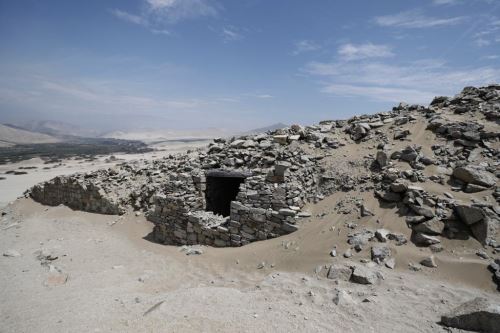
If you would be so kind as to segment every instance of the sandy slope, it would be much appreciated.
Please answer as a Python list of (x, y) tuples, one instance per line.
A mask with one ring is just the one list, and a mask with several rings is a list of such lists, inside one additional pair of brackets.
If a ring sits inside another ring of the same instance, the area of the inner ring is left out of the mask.
[(50, 143), (59, 142), (58, 139), (49, 135), (35, 132), (32, 132), (11, 127), (0, 124), (0, 144), (6, 144), (4, 145), (15, 144), (21, 144), (44, 143)]
[[(445, 269), (410, 272), (403, 257), (397, 256), (397, 270), (379, 268), (386, 278), (380, 285), (366, 286), (343, 282), (337, 285), (324, 277), (325, 269), (316, 274), (317, 266), (345, 260), (328, 257), (328, 251), (337, 240), (337, 232), (328, 231), (330, 226), (342, 227), (342, 218), (337, 216), (309, 221), (296, 233), (269, 241), (257, 242), (241, 248), (204, 248), (205, 253), (198, 256), (187, 256), (174, 247), (155, 244), (145, 239), (152, 227), (142, 216), (128, 215), (123, 218), (72, 211), (64, 206), (46, 208), (26, 198), (6, 207), (7, 215), (1, 219), (0, 250), (15, 249), (21, 253), (21, 257), (0, 257), (0, 298), (0, 332), (112, 332), (191, 332), (195, 331), (248, 332), (268, 331), (285, 332), (324, 331), (431, 332), (444, 331), (437, 323), (440, 315), (462, 301), (481, 295), (499, 299), (481, 261), (468, 256), (452, 257), (450, 252), (437, 256)], [(48, 280), (49, 270), (40, 264), (34, 253), (43, 247), (59, 258), (51, 262), (69, 276), (65, 284)], [(336, 287), (348, 293), (349, 299), (337, 306), (332, 302)], [(455, 268), (459, 266), (465, 271), (476, 271), (473, 277), (464, 277), (452, 268), (453, 274), (447, 274), (446, 262)], [(414, 246), (406, 250), (417, 258), (422, 255)], [(261, 260), (268, 263), (264, 269), (256, 269)], [(324, 206), (313, 206), (315, 212), (324, 211)], [(360, 254), (353, 258), (356, 262), (366, 255)], [(294, 244), (287, 249), (282, 244), (288, 242)], [(4, 228), (17, 222), (17, 226)]]

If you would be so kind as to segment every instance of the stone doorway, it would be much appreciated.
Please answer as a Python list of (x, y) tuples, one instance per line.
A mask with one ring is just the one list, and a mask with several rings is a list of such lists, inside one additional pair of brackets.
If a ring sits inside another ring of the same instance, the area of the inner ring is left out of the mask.
[(240, 184), (244, 182), (245, 178), (249, 175), (240, 172), (221, 170), (213, 170), (206, 173), (206, 189), (205, 193), (206, 203), (206, 210), (225, 217), (230, 215), (230, 207), (231, 201), (235, 200), (238, 193)]

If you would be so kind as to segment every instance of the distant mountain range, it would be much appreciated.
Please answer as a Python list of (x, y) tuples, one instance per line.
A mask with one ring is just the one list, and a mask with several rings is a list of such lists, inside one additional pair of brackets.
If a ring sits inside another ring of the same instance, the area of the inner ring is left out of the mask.
[(100, 136), (102, 137), (131, 140), (139, 140), (148, 143), (153, 143), (171, 141), (188, 141), (212, 139), (218, 137), (226, 137), (242, 135), (248, 135), (265, 132), (282, 128), (287, 127), (287, 125), (282, 123), (277, 123), (272, 125), (247, 131), (241, 132), (224, 129), (214, 128), (185, 130), (163, 129), (154, 129), (150, 130), (146, 129), (142, 129), (127, 131), (116, 131), (107, 133)]
[(247, 131), (241, 134), (248, 135), (253, 134), (264, 133), (269, 131), (273, 131), (279, 129), (288, 127), (289, 126), (283, 123), (277, 123), (264, 127), (255, 129)]
[(149, 144), (172, 141), (191, 141), (212, 139), (218, 137), (225, 137), (256, 134), (287, 127), (287, 124), (279, 123), (264, 127), (242, 132), (216, 128), (183, 130), (169, 129), (143, 129), (116, 131), (104, 133), (99, 133), (93, 130), (80, 128), (81, 127), (65, 122), (45, 120), (46, 121), (34, 121), (21, 124), (0, 124), (0, 147), (4, 147), (19, 144), (52, 143), (60, 142), (79, 143), (105, 139), (132, 140), (137, 140)]
[(60, 121), (46, 120), (41, 121), (33, 121), (24, 123), (20, 125), (15, 125), (15, 127), (35, 132), (47, 134), (52, 136), (61, 137), (67, 136), (86, 137), (91, 138), (100, 136), (100, 132), (90, 129), (85, 129), (73, 124), (65, 122)]
[(53, 143), (60, 142), (60, 139), (50, 135), (38, 132), (23, 129), (13, 125), (8, 125), (0, 124), (0, 147), (9, 147), (18, 144), (48, 143)]

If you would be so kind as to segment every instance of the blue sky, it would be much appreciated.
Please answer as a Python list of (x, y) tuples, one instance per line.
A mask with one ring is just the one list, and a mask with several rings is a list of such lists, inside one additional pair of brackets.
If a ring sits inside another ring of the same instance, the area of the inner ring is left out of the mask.
[(344, 1), (310, 0), (94, 0), (0, 0), (0, 122), (20, 122), (36, 119), (60, 120), (95, 129), (154, 128), (205, 128), (209, 127), (245, 129), (276, 123), (312, 123), (324, 119), (339, 119), (358, 114), (388, 110), (400, 101), (428, 104), (434, 95), (454, 95), (464, 86), (500, 82), (500, 0), (356, 0)]

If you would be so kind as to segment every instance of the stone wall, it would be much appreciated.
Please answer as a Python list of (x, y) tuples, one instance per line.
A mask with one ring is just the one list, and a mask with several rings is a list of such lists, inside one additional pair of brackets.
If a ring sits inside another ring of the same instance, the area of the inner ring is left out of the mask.
[(125, 212), (124, 208), (112, 200), (101, 187), (91, 183), (86, 184), (70, 176), (61, 176), (55, 178), (50, 181), (34, 186), (31, 190), (30, 194), (33, 199), (45, 205), (55, 206), (63, 204), (73, 209), (104, 214), (122, 214)]
[(179, 196), (178, 192), (156, 195), (154, 199), (154, 208), (148, 214), (148, 219), (155, 223), (154, 234), (155, 240), (162, 243), (179, 245), (190, 244), (204, 244), (220, 247), (245, 245), (253, 241), (272, 238), (292, 232), (298, 229), (296, 225), (298, 214), (305, 201), (305, 193), (302, 186), (293, 183), (294, 177), (289, 177), (289, 183), (285, 180), (281, 183), (274, 183), (267, 181), (265, 175), (249, 176), (240, 185), (239, 193), (230, 206), (230, 216), (225, 217), (204, 211), (205, 205), (205, 197), (202, 192), (194, 189), (205, 187), (203, 181), (205, 177), (192, 177), (199, 182), (197, 186), (192, 186), (193, 191)]

